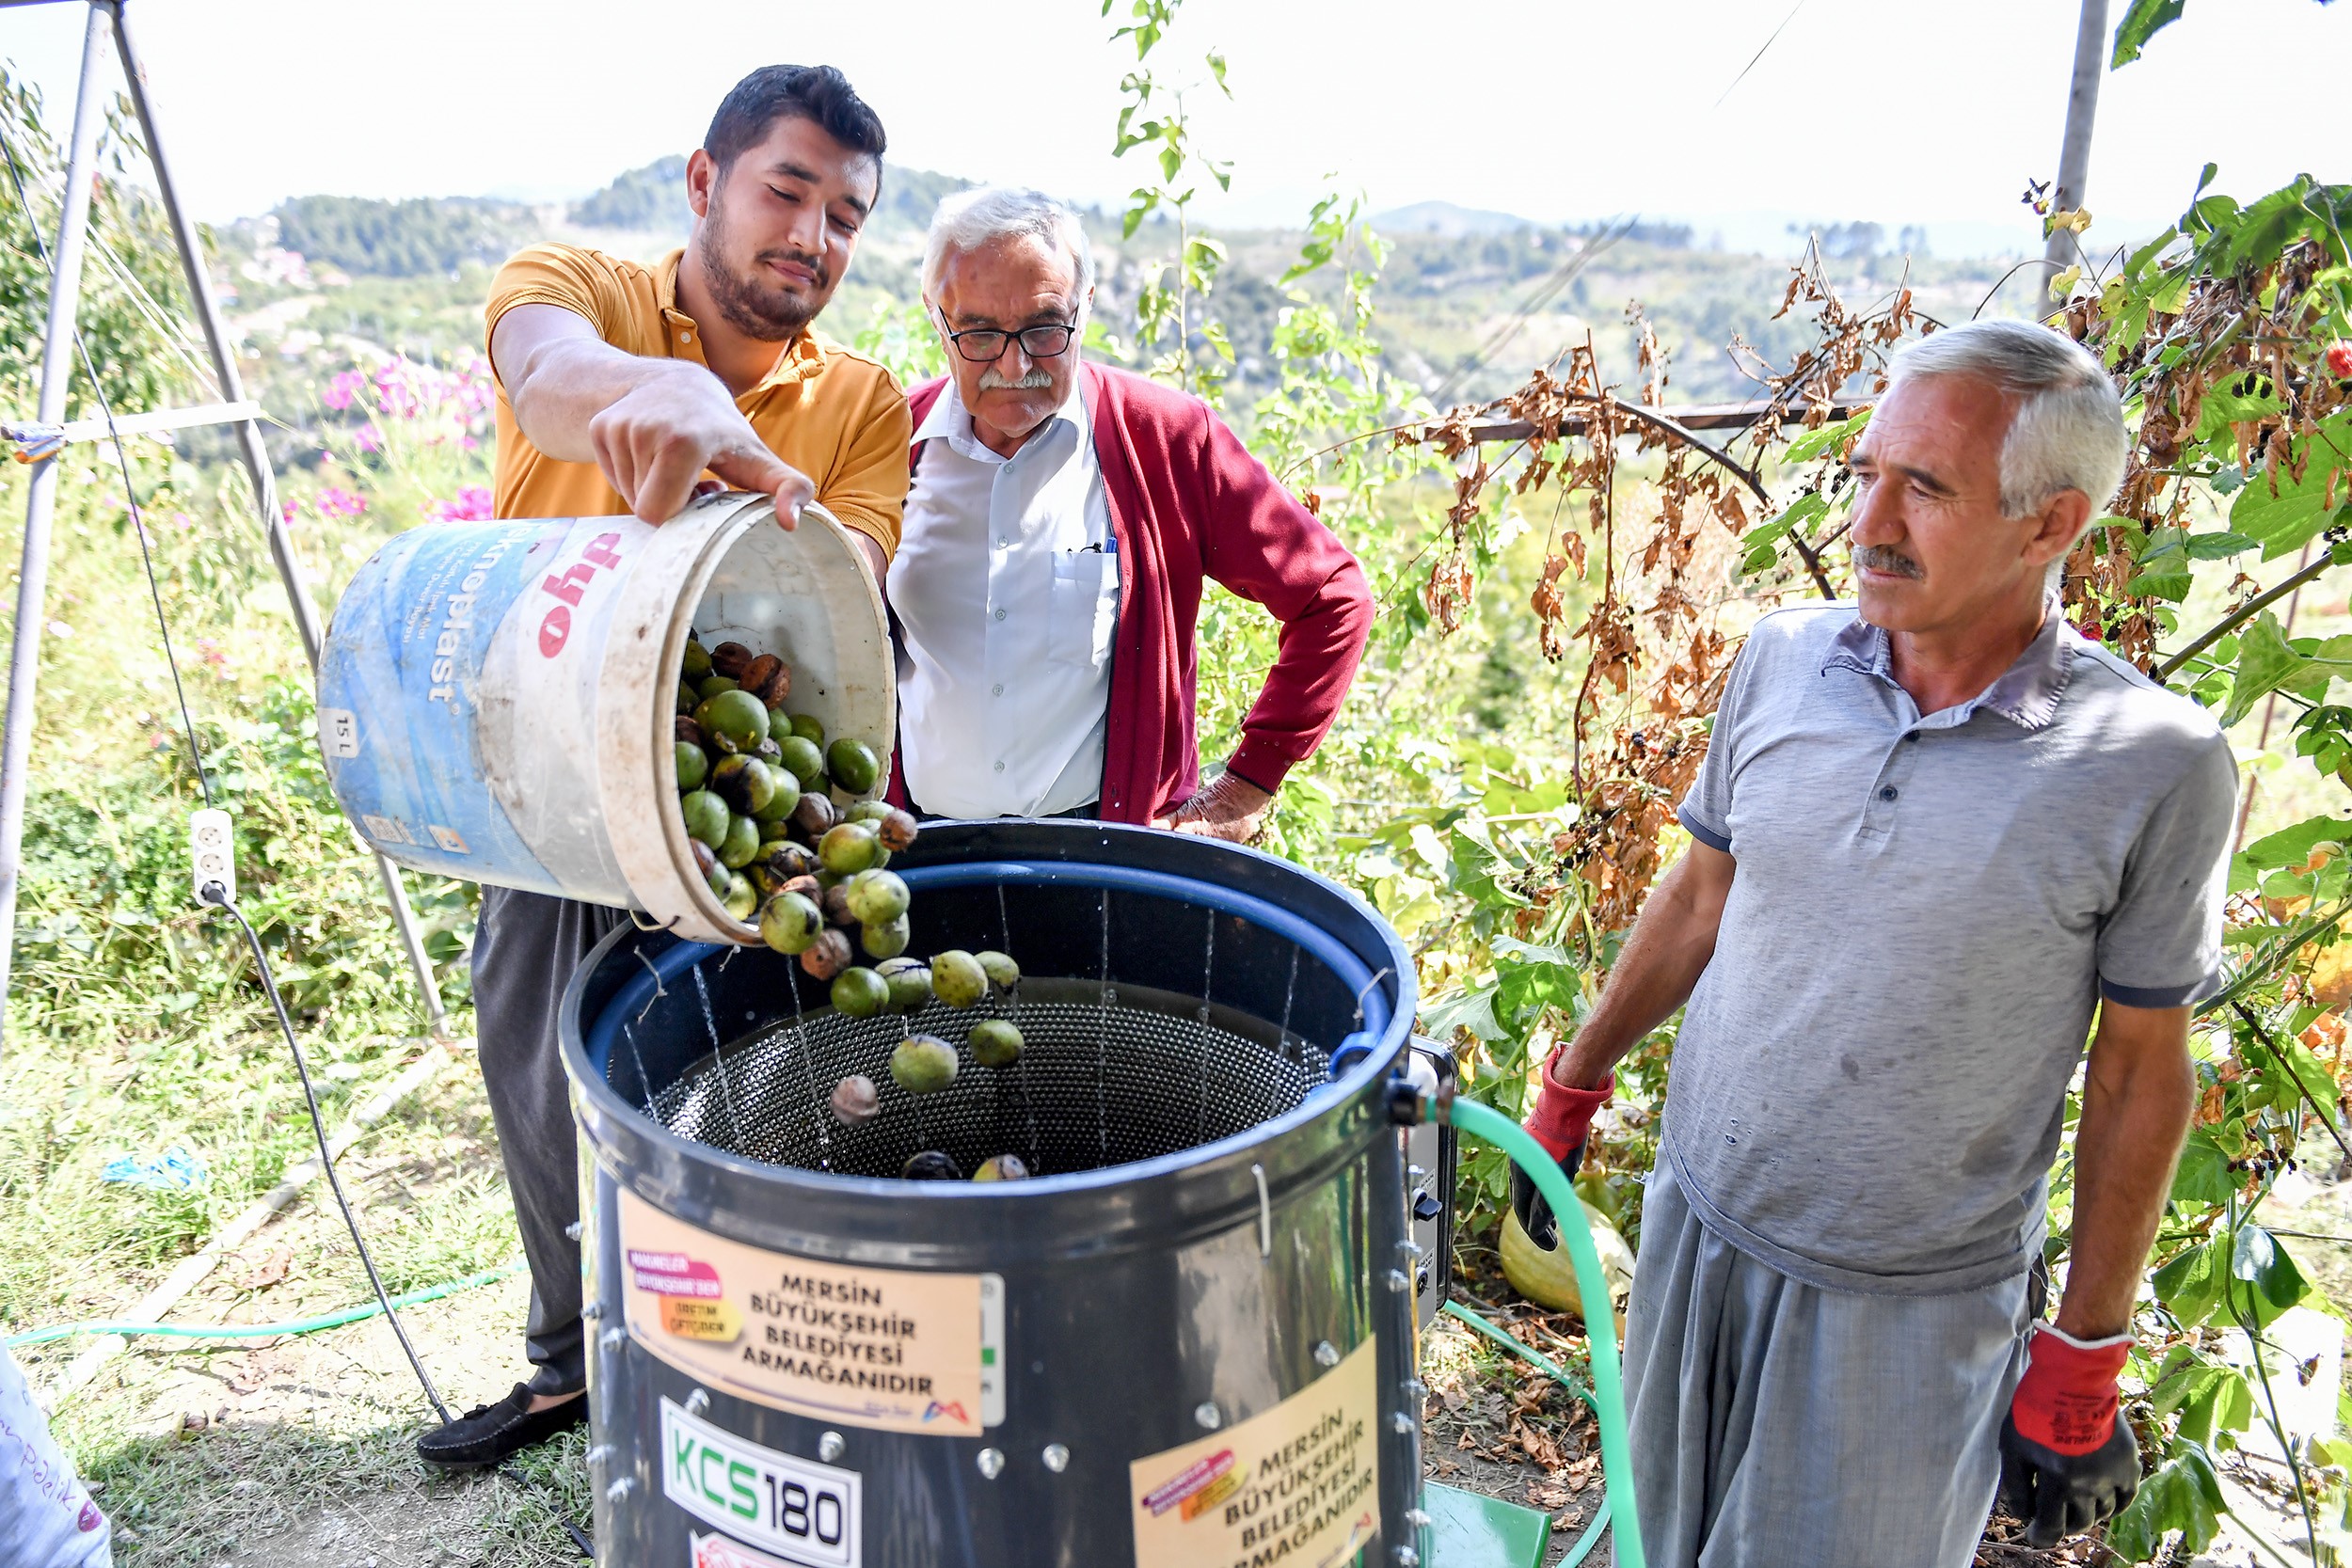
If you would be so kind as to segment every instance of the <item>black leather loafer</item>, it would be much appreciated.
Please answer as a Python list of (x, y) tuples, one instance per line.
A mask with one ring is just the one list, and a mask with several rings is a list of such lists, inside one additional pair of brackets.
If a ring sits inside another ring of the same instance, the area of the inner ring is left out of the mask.
[(533, 1393), (526, 1384), (517, 1384), (511, 1394), (494, 1405), (481, 1405), (418, 1437), (417, 1451), (426, 1463), (447, 1467), (469, 1468), (489, 1466), (585, 1421), (588, 1402), (579, 1396), (535, 1413), (529, 1408)]

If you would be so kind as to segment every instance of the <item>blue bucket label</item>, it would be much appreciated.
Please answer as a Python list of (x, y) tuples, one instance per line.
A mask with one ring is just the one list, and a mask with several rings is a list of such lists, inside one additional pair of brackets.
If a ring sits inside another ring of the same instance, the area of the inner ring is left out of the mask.
[(490, 788), (479, 740), (480, 674), (497, 631), (570, 531), (569, 522), (534, 522), (414, 530), (392, 541), (357, 575), (336, 608), (318, 677), (320, 736), (330, 781), (346, 814), (373, 847), (403, 864), (460, 878), (560, 895), (565, 891), (532, 852)]

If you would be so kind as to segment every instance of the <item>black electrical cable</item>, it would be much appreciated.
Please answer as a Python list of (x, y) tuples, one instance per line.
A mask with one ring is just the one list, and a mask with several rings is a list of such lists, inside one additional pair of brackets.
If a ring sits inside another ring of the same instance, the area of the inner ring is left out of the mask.
[[(214, 881), (199, 889), (199, 901), (229, 913), (238, 923), (251, 949), (267, 999), (294, 1060), (319, 1148), (323, 1169), (382, 1311), (435, 1413), (445, 1425), (453, 1419), (395, 1310), (342, 1183), (321, 1109), (305, 1058), (260, 937), (221, 882)], [(139, 539), (142, 562), (189, 750), (207, 808), (214, 806), (214, 795), (177, 664), (143, 517), (125, 447), (77, 323), (72, 330), (76, 353), (104, 421), (125, 488), (126, 507)], [(0, 129), (0, 151), (44, 270), (50, 268), (50, 256), (32, 212), (20, 167), (5, 131)], [(497, 1471), (548, 1506), (583, 1558), (594, 1558), (593, 1541), (528, 1478), (505, 1462)]]

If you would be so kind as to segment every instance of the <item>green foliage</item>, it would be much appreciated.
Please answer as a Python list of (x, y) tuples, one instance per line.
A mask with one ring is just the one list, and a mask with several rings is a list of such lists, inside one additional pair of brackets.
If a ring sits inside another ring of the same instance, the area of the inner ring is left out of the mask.
[[(98, 151), (102, 173), (92, 199), (79, 320), (82, 338), (110, 406), (122, 414), (167, 406), (174, 393), (193, 386), (199, 352), (185, 328), (185, 293), (165, 214), (141, 185), (123, 176), (142, 150), (126, 107), (119, 103), (109, 107)], [(50, 285), (42, 249), (56, 245), (64, 156), (43, 129), (40, 91), (0, 69), (0, 136), (13, 161), (15, 179), (0, 174), (0, 405), (17, 417), (29, 417), (35, 407)], [(96, 417), (97, 410), (78, 359), (69, 384), (67, 419)], [(20, 178), (33, 208), (28, 214), (17, 196)]]
[(496, 263), (538, 236), (538, 226), (529, 208), (516, 203), (471, 198), (418, 198), (397, 201), (324, 195), (293, 198), (273, 210), (280, 245), (315, 262), (325, 261), (352, 274), (401, 277), (453, 274), (468, 262)]
[(2184, 12), (2185, 0), (2132, 0), (2128, 10), (2115, 29), (2109, 69), (2118, 69), (2137, 59), (2153, 34), (2179, 19)]
[(569, 209), (570, 221), (585, 227), (682, 233), (691, 226), (692, 215), (685, 189), (687, 157), (675, 153), (622, 174)]

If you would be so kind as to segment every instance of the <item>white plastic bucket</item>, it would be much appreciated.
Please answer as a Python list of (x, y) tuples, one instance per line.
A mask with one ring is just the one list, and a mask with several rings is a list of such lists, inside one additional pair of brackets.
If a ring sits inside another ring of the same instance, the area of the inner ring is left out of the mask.
[(357, 573), (335, 609), (319, 666), (317, 709), (322, 752), (340, 806), (373, 848), (417, 870), (644, 911), (650, 922), (696, 940), (751, 942), (755, 929), (728, 916), (698, 869), (678, 807), (673, 741), (678, 673), (690, 634), (708, 647), (729, 639), (783, 658), (793, 672), (788, 711), (815, 716), (829, 736), (863, 739), (886, 763), (896, 728), (893, 659), (882, 598), (850, 534), (818, 505), (805, 507), (796, 531), (779, 529), (766, 497), (705, 498), (659, 529), (626, 516), (420, 527), (392, 540)]

